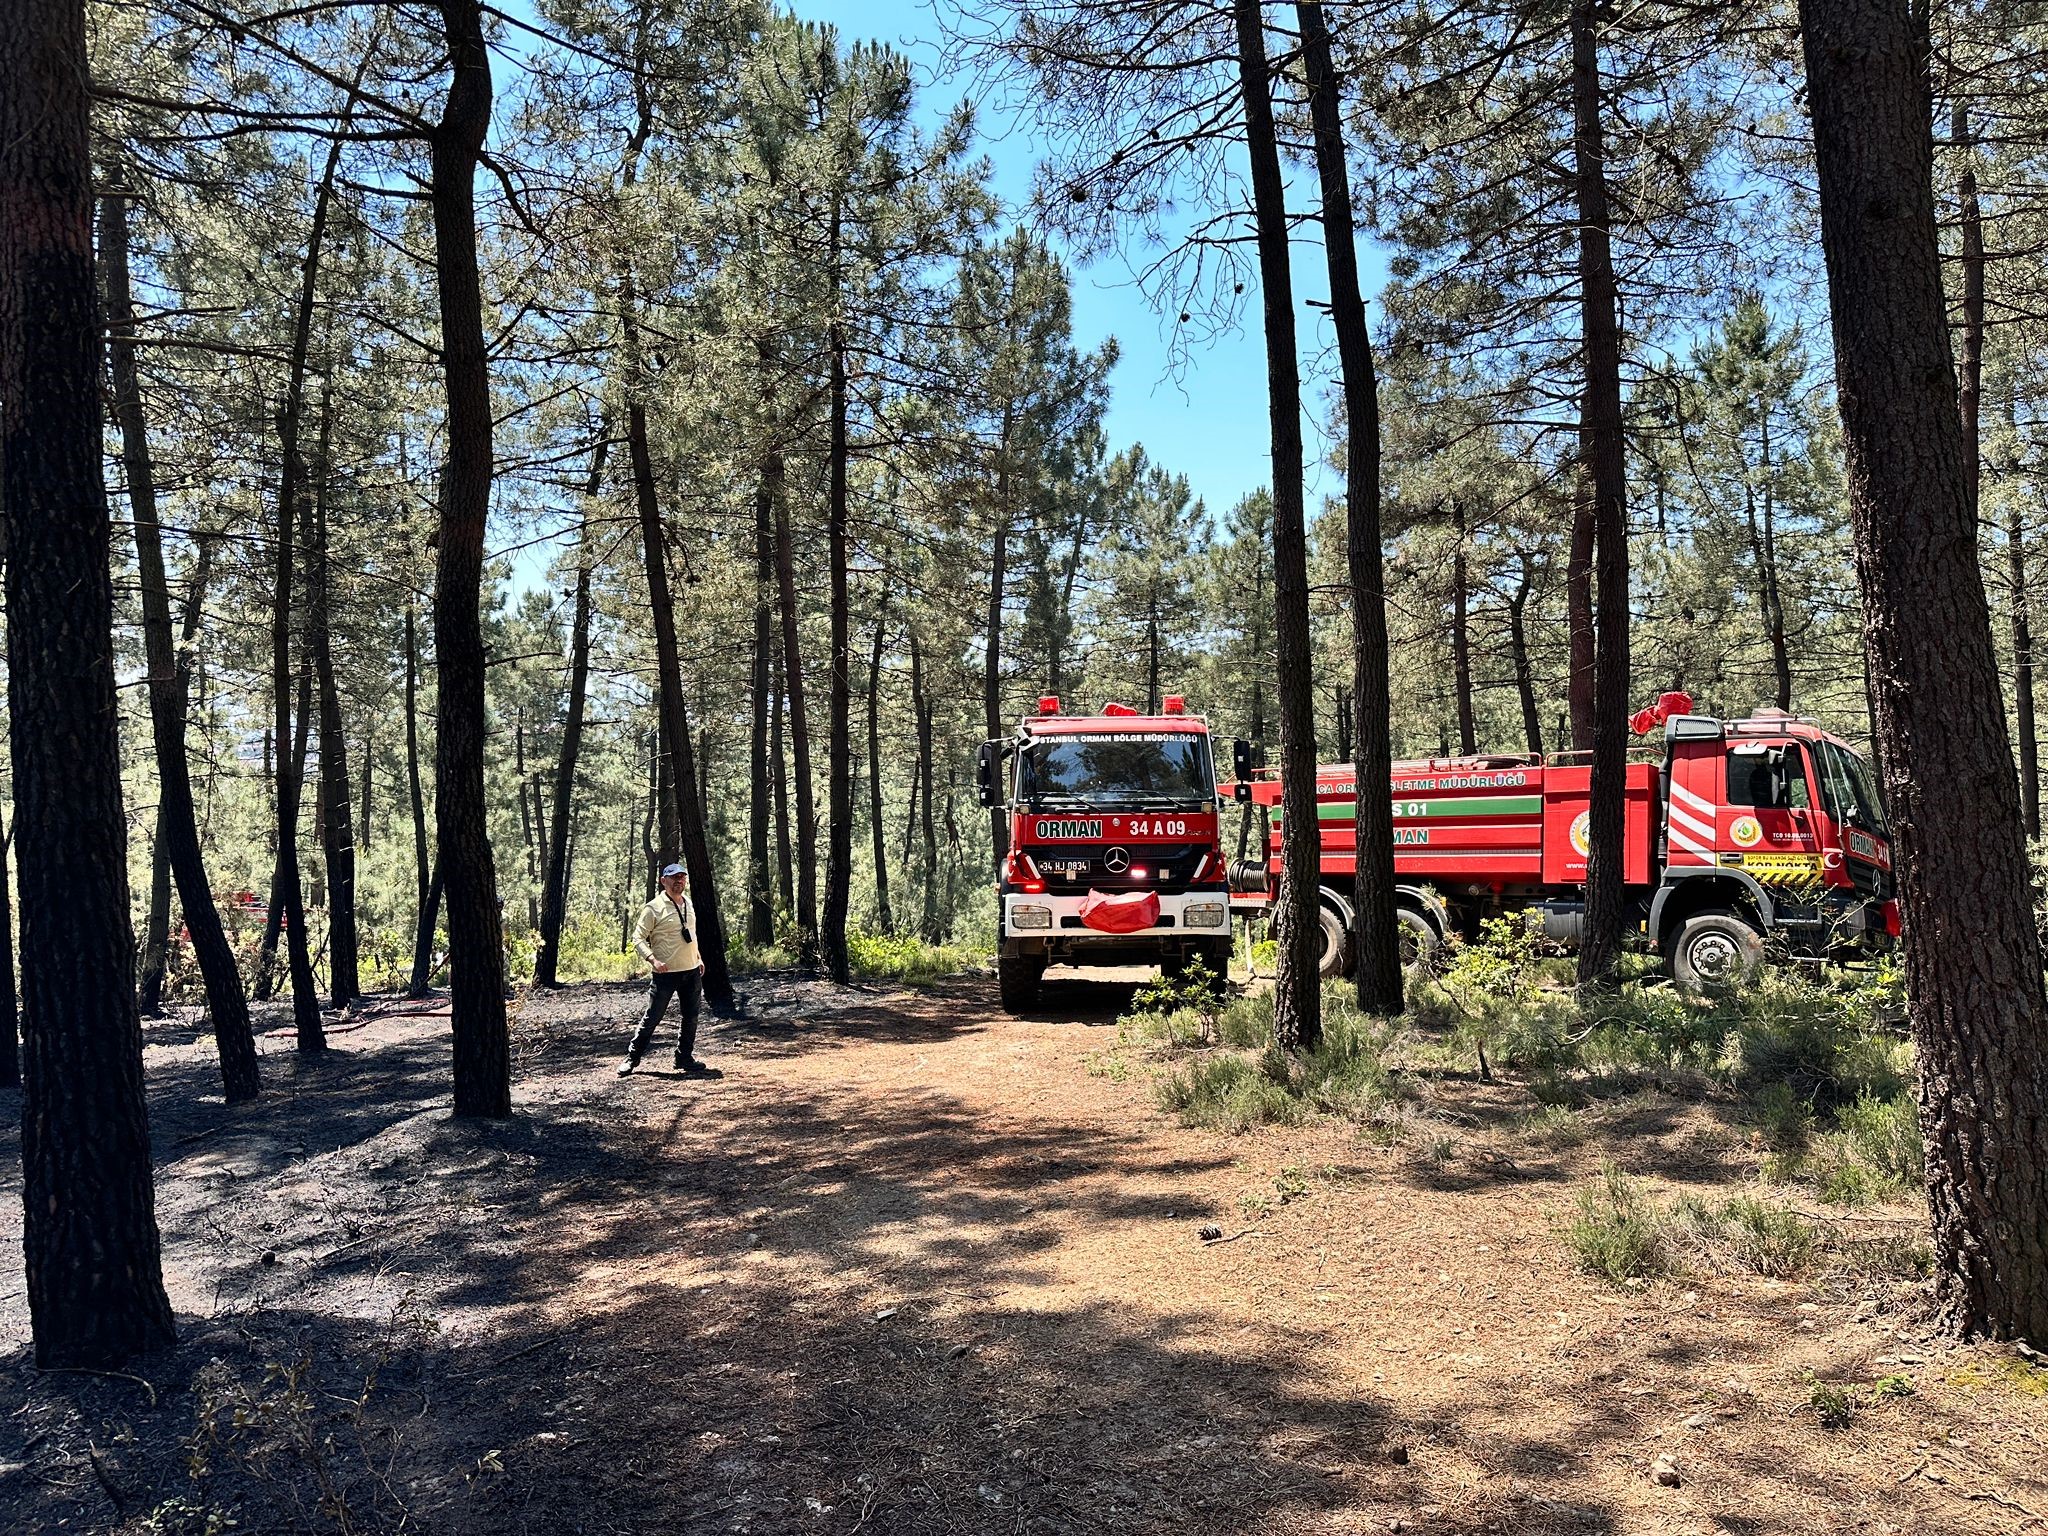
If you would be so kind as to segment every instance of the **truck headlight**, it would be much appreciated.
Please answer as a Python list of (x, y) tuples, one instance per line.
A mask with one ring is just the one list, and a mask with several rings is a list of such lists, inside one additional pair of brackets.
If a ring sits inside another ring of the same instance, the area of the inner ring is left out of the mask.
[(1026, 904), (1020, 904), (1011, 906), (1010, 919), (1012, 927), (1034, 929), (1050, 929), (1052, 922), (1052, 913), (1049, 907)]
[(1183, 908), (1182, 921), (1184, 927), (1206, 927), (1213, 928), (1225, 926), (1226, 910), (1224, 904), (1217, 902), (1190, 903)]

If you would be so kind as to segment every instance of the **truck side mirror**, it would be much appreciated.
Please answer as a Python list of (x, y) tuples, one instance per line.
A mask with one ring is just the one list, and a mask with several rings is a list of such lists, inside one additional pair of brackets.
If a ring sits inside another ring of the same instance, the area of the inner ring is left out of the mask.
[(1248, 740), (1240, 738), (1232, 740), (1233, 771), (1235, 779), (1234, 796), (1237, 803), (1244, 804), (1250, 803), (1252, 797), (1250, 781), (1254, 766), (1253, 744)]
[(990, 740), (979, 747), (977, 758), (977, 790), (980, 805), (987, 808), (997, 807), (1004, 802), (999, 792), (999, 775), (1000, 745)]

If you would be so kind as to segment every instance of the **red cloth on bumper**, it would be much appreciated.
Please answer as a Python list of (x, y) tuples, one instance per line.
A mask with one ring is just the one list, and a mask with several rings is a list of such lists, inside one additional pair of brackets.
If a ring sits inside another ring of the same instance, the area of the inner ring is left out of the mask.
[(1156, 925), (1160, 914), (1160, 905), (1156, 893), (1149, 891), (1106, 893), (1091, 890), (1079, 909), (1083, 923), (1090, 928), (1105, 933), (1128, 933), (1140, 931)]

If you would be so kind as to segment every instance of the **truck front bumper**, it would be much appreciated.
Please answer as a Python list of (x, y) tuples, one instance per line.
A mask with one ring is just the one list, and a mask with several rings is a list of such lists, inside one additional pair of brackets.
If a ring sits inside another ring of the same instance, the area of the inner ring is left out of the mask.
[(1129, 933), (1102, 933), (1087, 927), (1080, 916), (1086, 893), (1006, 893), (1002, 898), (1004, 940), (1047, 940), (1058, 944), (1145, 945), (1148, 941), (1227, 940), (1231, 937), (1229, 892), (1218, 889), (1159, 894), (1160, 917), (1156, 925)]

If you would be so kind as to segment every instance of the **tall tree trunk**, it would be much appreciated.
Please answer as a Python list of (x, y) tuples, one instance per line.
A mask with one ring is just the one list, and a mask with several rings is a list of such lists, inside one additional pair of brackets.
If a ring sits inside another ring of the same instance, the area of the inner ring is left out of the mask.
[[(996, 495), (997, 502), (993, 535), (984, 640), (983, 695), (985, 736), (991, 741), (1001, 741), (1006, 734), (1002, 713), (1001, 675), (1003, 618), (1006, 595), (1008, 549), (1011, 533), (1011, 462), (1012, 406), (1006, 401), (1000, 437)], [(994, 865), (1000, 869), (1009, 847), (1008, 806), (999, 804), (988, 810)]]
[(164, 810), (160, 801), (156, 814), (151, 845), (149, 894), (146, 911), (138, 991), (138, 1011), (143, 1018), (162, 1017), (162, 999), (169, 958), (169, 926), (172, 880), (165, 838)]
[[(551, 988), (558, 985), (560, 944), (569, 887), (569, 841), (575, 802), (575, 785), (584, 722), (590, 653), (592, 530), (587, 518), (579, 535), (578, 565), (573, 602), (567, 699), (559, 756), (556, 767), (550, 849), (546, 864), (535, 964), (535, 984)], [(593, 499), (601, 479), (607, 444), (603, 434), (594, 453), (588, 492)]]
[(434, 619), (437, 669), (436, 795), (437, 869), (443, 884), (450, 942), (454, 1112), (458, 1117), (506, 1118), (511, 1112), (503, 939), (485, 790), (486, 660), (480, 617), (485, 538), (493, 476), (493, 423), (475, 230), (474, 181), (492, 110), (492, 80), (480, 0), (439, 0), (450, 62), (449, 89), (441, 120), (431, 135), (430, 199), (433, 217), (447, 411), (447, 458), (441, 486)]
[(282, 745), (291, 733), (293, 583), (299, 537), (313, 520), (308, 471), (301, 444), (312, 325), (342, 140), (338, 136), (330, 142), (325, 168), (316, 190), (302, 271), (287, 371), (286, 391), (276, 419), (281, 449), (271, 637), (274, 732), (280, 746), (276, 779), (277, 851), (273, 906), (287, 954), (298, 1049), (316, 1053), (326, 1046), (311, 958), (300, 872), (298, 841), (304, 756), (288, 764)]
[(1580, 982), (1606, 982), (1612, 975), (1621, 950), (1625, 898), (1624, 815), (1629, 679), (1628, 545), (1618, 300), (1612, 256), (1594, 0), (1573, 0), (1571, 15), (1574, 117), (1574, 177), (1579, 229), (1578, 260), (1586, 377), (1581, 406), (1580, 449), (1592, 495), (1598, 601), (1594, 677), (1585, 928), (1577, 960)]
[(1320, 837), (1315, 798), (1316, 753), (1299, 372), (1288, 247), (1289, 233), (1258, 0), (1234, 0), (1240, 80), (1254, 203), (1269, 386), (1276, 625), (1275, 675), (1280, 715), (1283, 824), (1283, 880), (1276, 904), (1278, 925), (1275, 1031), (1281, 1047), (1313, 1050), (1321, 1043), (1319, 879)]
[(1332, 64), (1329, 34), (1322, 4), (1297, 3), (1315, 146), (1333, 320), (1338, 342), (1346, 422), (1347, 572), (1350, 590), (1353, 764), (1355, 782), (1353, 946), (1359, 1007), (1370, 1015), (1398, 1015), (1404, 1006), (1398, 927), (1395, 917), (1392, 809), (1389, 663), (1381, 525), (1381, 441), (1375, 364), (1359, 273), (1342, 124), (1341, 84)]
[(1462, 506), (1454, 504), (1453, 513), (1455, 543), (1451, 569), (1453, 687), (1461, 755), (1472, 756), (1477, 750), (1469, 619), (1470, 581), (1465, 538), (1465, 520)]
[(938, 895), (939, 865), (936, 828), (933, 820), (935, 764), (933, 754), (933, 716), (925, 685), (922, 648), (914, 625), (910, 632), (912, 700), (917, 742), (917, 759), (922, 768), (923, 882), (920, 933), (929, 942), (936, 942), (939, 935)]
[(200, 622), (211, 559), (211, 542), (201, 541), (183, 623), (183, 648), (174, 645), (154, 476), (133, 340), (134, 313), (129, 271), (126, 197), (115, 192), (102, 200), (100, 250), (106, 282), (109, 372), (134, 524), (152, 733), (160, 787), (156, 852), (166, 873), (176, 878), (186, 926), (203, 981), (227, 1102), (242, 1102), (258, 1095), (260, 1078), (242, 978), (214, 901), (205, 865), (191, 785), (186, 736), (192, 650)]
[(876, 900), (876, 919), (878, 930), (885, 935), (894, 933), (894, 921), (890, 901), (880, 753), (880, 685), (887, 618), (888, 588), (884, 585), (878, 600), (868, 678), (867, 701), (867, 747), (871, 832)]
[(817, 824), (810, 755), (808, 717), (800, 643), (793, 546), (787, 505), (778, 499), (775, 509), (776, 558), (782, 627), (783, 688), (788, 710), (788, 732), (795, 777), (794, 806), (796, 824), (795, 899), (793, 908), (798, 934), (799, 962), (808, 965), (817, 961)]
[(781, 655), (779, 646), (772, 660), (774, 671), (771, 693), (770, 746), (776, 855), (777, 884), (782, 910), (791, 916), (796, 912), (788, 787), (789, 770), (784, 747), (783, 725), (785, 713)]
[(356, 899), (356, 859), (346, 736), (332, 652), (331, 624), (333, 583), (327, 520), (330, 447), (331, 409), (323, 408), (317, 487), (313, 504), (313, 553), (307, 621), (307, 638), (317, 686), (320, 743), (321, 829), (328, 890), (328, 952), (330, 995), (335, 1009), (348, 1009), (361, 995)]
[(2034, 924), (2020, 804), (1981, 571), (1947, 325), (1934, 204), (1925, 40), (1905, 7), (1888, 0), (1801, 0), (1804, 41), (1854, 538), (1901, 901), (1906, 984), (1921, 1087), (1939, 1324), (1955, 1335), (2048, 1339), (2048, 1028), (2039, 937)]
[(426, 888), (417, 907), (413, 960), (406, 993), (412, 999), (424, 999), (430, 996), (435, 954), (435, 943), (440, 923), (440, 909), (445, 891), (441, 868), (437, 864), (431, 869)]
[(829, 362), (829, 451), (827, 513), (829, 596), (830, 666), (828, 685), (828, 777), (829, 817), (822, 942), (827, 974), (842, 986), (851, 980), (847, 940), (853, 827), (850, 660), (851, 638), (848, 519), (848, 392), (843, 324), (838, 316), (840, 216), (836, 203), (832, 217), (833, 317), (827, 327)]
[(1596, 499), (1587, 467), (1582, 461), (1575, 470), (1574, 506), (1566, 569), (1566, 592), (1569, 659), (1567, 694), (1571, 733), (1570, 751), (1588, 755), (1594, 746), (1595, 630), (1593, 591)]
[(405, 617), (405, 659), (404, 714), (407, 780), (414, 847), (415, 885), (415, 948), (409, 996), (424, 996), (427, 983), (423, 978), (422, 963), (430, 958), (436, 924), (439, 896), (434, 885), (434, 867), (429, 845), (419, 741), (417, 690), (420, 669), (414, 604), (408, 599)]
[(11, 739), (21, 901), (25, 1087), (21, 1119), (26, 1292), (38, 1367), (109, 1369), (173, 1340), (173, 1319), (161, 1276), (130, 920), (112, 629), (111, 526), (102, 468), (101, 329), (95, 290), (89, 85), (84, 7), (73, 0), (14, 0), (0, 51), (0, 505), (8, 509), (5, 579)]
[(1517, 588), (1508, 601), (1509, 635), (1510, 651), (1525, 735), (1526, 749), (1540, 755), (1544, 750), (1542, 731), (1526, 628), (1526, 609), (1531, 590), (1531, 577), (1528, 558), (1525, 553), (1522, 557), (1522, 572)]
[(15, 1088), (21, 1085), (18, 993), (14, 966), (13, 909), (8, 854), (13, 835), (13, 828), (0, 829), (0, 1087)]
[(2015, 667), (2015, 718), (2024, 824), (2029, 839), (2041, 837), (2040, 775), (2034, 689), (2034, 665), (2025, 520), (2026, 498), (2012, 495), (2007, 502), (2006, 537), (2009, 587), (2009, 621)]
[[(679, 649), (663, 533), (656, 496), (644, 405), (637, 397), (628, 400), (628, 444), (648, 583), (657, 657), (661, 760), (665, 785), (664, 834), (671, 816), (687, 870), (703, 967), (703, 998), (716, 1012), (731, 1013), (734, 1001), (715, 871), (712, 866), (703, 815), (694, 789), (696, 780), (689, 722), (682, 686)], [(660, 852), (665, 861), (676, 848), (669, 843)]]
[(770, 780), (769, 731), (773, 703), (771, 681), (773, 643), (774, 563), (773, 511), (782, 474), (779, 450), (764, 452), (755, 494), (755, 600), (751, 692), (748, 915), (748, 941), (760, 947), (773, 943), (775, 906), (769, 845), (773, 807)]

